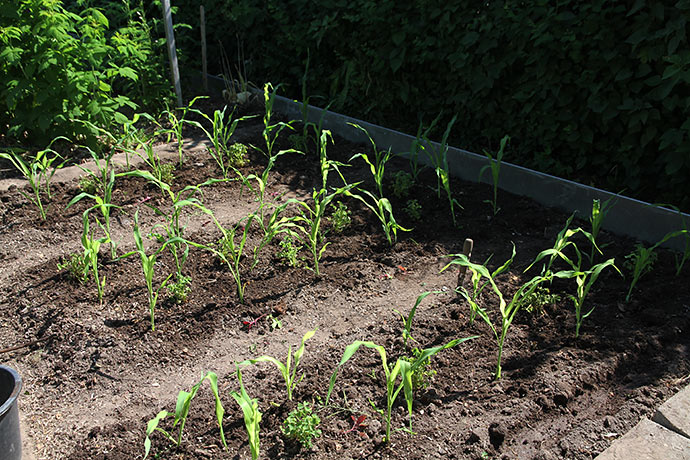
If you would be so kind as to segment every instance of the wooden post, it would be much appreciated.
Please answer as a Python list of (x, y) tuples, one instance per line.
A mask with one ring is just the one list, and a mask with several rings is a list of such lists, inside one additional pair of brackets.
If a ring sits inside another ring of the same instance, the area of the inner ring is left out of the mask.
[[(470, 259), (473, 248), (473, 240), (468, 238), (464, 242), (463, 249), (462, 253), (467, 256), (468, 259)], [(461, 266), (460, 270), (459, 268), (457, 283), (458, 287), (462, 286), (467, 270), (467, 266)]]
[(202, 66), (202, 77), (204, 92), (208, 93), (207, 66), (207, 54), (206, 41), (205, 18), (205, 13), (204, 6), (200, 4), (200, 17), (201, 39)]
[(171, 10), (170, 5), (170, 0), (162, 0), (163, 10), (163, 16), (165, 28), (166, 39), (168, 47), (168, 52), (172, 79), (174, 84), (178, 107), (182, 107), (182, 96), (179, 72), (174, 35)]

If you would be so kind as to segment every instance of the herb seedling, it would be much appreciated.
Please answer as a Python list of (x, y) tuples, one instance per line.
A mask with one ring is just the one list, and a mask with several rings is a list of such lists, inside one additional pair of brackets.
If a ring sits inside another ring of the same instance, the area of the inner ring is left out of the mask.
[(297, 380), (297, 370), (303, 354), (305, 350), (305, 342), (315, 334), (316, 330), (312, 330), (307, 332), (303, 337), (300, 345), (294, 354), (294, 362), (293, 364), (292, 346), (289, 347), (286, 362), (284, 363), (272, 357), (264, 355), (258, 358), (243, 361), (238, 365), (245, 365), (256, 364), (262, 362), (269, 362), (274, 364), (280, 371), (286, 384), (288, 400), (292, 400), (294, 388), (304, 377), (304, 374)]
[(407, 215), (414, 221), (421, 221), (421, 213), (422, 207), (420, 203), (415, 199), (407, 200), (406, 207), (403, 209)]
[(90, 271), (89, 259), (82, 254), (75, 253), (69, 255), (69, 258), (64, 259), (60, 262), (57, 265), (58, 270), (68, 269), (68, 277), (85, 285), (88, 280)]
[(393, 176), (393, 184), (392, 182), (393, 194), (398, 198), (405, 198), (409, 196), (410, 190), (414, 183), (413, 175), (404, 171), (397, 171)]
[(322, 432), (318, 427), (321, 421), (318, 415), (313, 412), (308, 402), (298, 403), (297, 408), (291, 411), (280, 429), (287, 438), (294, 440), (300, 443), (304, 448), (311, 448), (313, 443), (313, 439), (321, 436)]
[(331, 229), (336, 233), (342, 233), (351, 223), (351, 212), (344, 203), (340, 201), (329, 219), (331, 223)]
[[(470, 262), (466, 254), (453, 254), (454, 259), (442, 269), (442, 271), (455, 264), (467, 267), (472, 273), (473, 279), (478, 276), (477, 285), (481, 282), (481, 277), (486, 278), (488, 282), (499, 301), (499, 310), (501, 317), (501, 326), (500, 330), (495, 326), (488, 313), (476, 300), (464, 287), (460, 286), (460, 294), (470, 303), (471, 307), (487, 324), (493, 332), (498, 344), (498, 353), (495, 380), (501, 379), (501, 360), (504, 342), (508, 331), (517, 313), (524, 304), (524, 299), (529, 297), (540, 284), (549, 279), (543, 276), (536, 276), (520, 287), (508, 303), (496, 284), (494, 277), (486, 266)], [(500, 269), (499, 273), (503, 272), (513, 262), (516, 252), (513, 244), (512, 255)]]
[(173, 301), (177, 304), (182, 304), (187, 302), (187, 298), (191, 290), (190, 282), (191, 284), (191, 277), (182, 275), (178, 275), (174, 283), (170, 283), (166, 286), (168, 291), (172, 297)]
[(299, 267), (301, 263), (300, 259), (298, 259), (298, 254), (303, 246), (298, 246), (294, 244), (293, 237), (288, 234), (279, 244), (281, 250), (275, 255), (284, 263), (291, 267)]
[[(144, 460), (148, 457), (151, 447), (151, 441), (150, 437), (155, 430), (161, 433), (171, 442), (179, 447), (181, 443), (185, 425), (188, 417), (191, 403), (204, 381), (208, 380), (215, 399), (215, 413), (220, 432), (221, 441), (227, 449), (227, 446), (222, 424), (222, 420), (224, 415), (224, 409), (221, 402), (219, 394), (216, 373), (209, 372), (188, 392), (181, 390), (178, 395), (175, 412), (173, 413), (163, 410), (147, 423), (145, 443), (145, 453)], [(158, 426), (162, 420), (170, 415), (174, 415), (173, 428), (178, 427), (178, 433), (176, 438), (171, 433)]]
[(493, 199), (484, 201), (492, 205), (493, 214), (495, 217), (500, 209), (497, 205), (497, 196), (500, 168), (506, 145), (510, 141), (510, 137), (506, 135), (500, 140), (500, 146), (495, 159), (489, 151), (484, 150), (484, 155), (488, 158), (489, 164), (485, 166), (480, 170), (479, 177), (480, 181), (485, 170), (490, 169), (493, 182)]
[(259, 434), (260, 432), (260, 422), (262, 418), (262, 414), (259, 410), (257, 400), (250, 398), (243, 384), (240, 366), (236, 363), (236, 373), (240, 387), (240, 393), (233, 391), (229, 392), (243, 411), (245, 426), (248, 436), (252, 459), (257, 460), (259, 456), (260, 442)]

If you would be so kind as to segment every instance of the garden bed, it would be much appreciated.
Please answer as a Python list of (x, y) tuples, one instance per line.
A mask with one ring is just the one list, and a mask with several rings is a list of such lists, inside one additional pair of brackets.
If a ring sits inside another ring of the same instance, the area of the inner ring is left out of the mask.
[[(396, 158), (387, 165), (386, 188), (400, 225), (413, 230), (398, 233), (398, 242), (390, 247), (374, 214), (355, 199), (344, 197), (352, 222), (341, 234), (328, 222), (321, 277), (302, 267), (289, 267), (278, 257), (280, 236), (260, 252), (256, 267), (250, 272), (246, 257), (241, 268), (246, 282), (245, 303), (239, 302), (233, 277), (211, 252), (192, 247), (184, 271), (192, 280), (187, 303), (175, 304), (163, 289), (156, 311), (156, 330), (151, 330), (147, 293), (138, 255), (111, 263), (107, 246), (101, 251), (101, 273), (106, 275), (104, 302), (98, 302), (95, 284), (74, 282), (56, 265), (71, 253), (81, 251), (82, 214), (89, 206), (84, 200), (66, 210), (67, 203), (80, 192), (77, 180), (59, 182), (59, 170), (46, 222), (16, 189), (0, 192), (0, 276), (2, 287), (0, 344), (5, 348), (29, 345), (0, 354), (0, 362), (17, 367), (26, 383), (20, 406), (28, 459), (127, 459), (143, 457), (146, 423), (162, 409), (173, 411), (178, 391), (188, 390), (208, 371), (216, 372), (225, 414), (223, 425), (228, 448), (223, 448), (208, 384), (204, 383), (192, 404), (180, 448), (173, 448), (159, 432), (152, 435), (154, 458), (251, 458), (241, 411), (228, 392), (239, 390), (234, 363), (266, 354), (284, 360), (289, 346), (296, 348), (306, 331), (317, 330), (306, 344), (293, 401), (287, 401), (284, 382), (273, 364), (263, 363), (243, 368), (243, 382), (263, 414), (260, 433), (262, 458), (448, 458), (591, 459), (686, 383), (690, 370), (690, 286), (675, 275), (674, 254), (661, 250), (654, 270), (641, 279), (629, 303), (624, 301), (630, 280), (622, 262), (636, 242), (604, 232), (597, 239), (607, 258), (613, 257), (628, 279), (605, 269), (585, 301), (596, 308), (585, 321), (576, 340), (573, 303), (574, 280), (554, 280), (548, 289), (560, 299), (519, 311), (505, 341), (502, 379), (494, 380), (497, 346), (490, 328), (479, 318), (471, 325), (468, 303), (456, 293), (457, 269), (438, 272), (450, 259), (443, 256), (462, 252), (465, 237), (475, 240), (472, 261), (496, 268), (509, 258), (514, 242), (517, 254), (509, 272), (497, 278), (499, 288), (510, 295), (539, 271), (524, 272), (540, 251), (550, 248), (569, 216), (499, 190), (499, 212), (495, 217), (489, 204), (492, 187), (454, 180), (451, 185), (461, 208), (454, 227), (447, 201), (436, 197), (434, 172), (426, 169), (410, 192), (422, 208), (419, 222), (403, 211), (407, 199), (393, 197), (390, 179), (395, 171), (406, 170), (409, 162)], [(450, 339), (479, 336), (435, 355), (430, 362), (436, 373), (429, 387), (415, 393), (412, 428), (414, 435), (397, 429), (409, 426), (402, 392), (393, 409), (391, 443), (382, 443), (385, 378), (377, 351), (362, 348), (341, 369), (328, 407), (323, 408), (330, 378), (348, 345), (359, 339), (385, 346), (390, 363), (411, 351), (403, 346), (403, 323), (395, 308), (406, 315), (424, 291), (436, 291), (420, 303), (412, 324), (412, 336), (422, 348), (446, 344)], [(159, 189), (141, 178), (123, 177), (116, 180), (112, 232), (121, 253), (135, 249), (132, 234), (135, 212), (144, 235), (163, 220), (148, 206), (170, 207)], [(307, 155), (281, 155), (269, 176), (266, 196), (283, 203), (290, 199), (305, 199), (320, 185), (319, 162), (312, 149)], [(255, 198), (238, 180), (204, 187), (203, 202), (223, 225), (233, 225), (258, 208)], [(280, 428), (287, 414), (301, 401), (313, 403), (321, 419), (322, 434), (309, 450), (285, 439)], [(204, 138), (187, 140), (185, 163), (175, 171), (174, 190), (219, 176), (220, 171), (206, 151)], [(186, 210), (185, 237), (208, 245), (221, 236), (208, 214)], [(240, 123), (232, 141), (261, 145), (261, 117)], [(345, 163), (355, 154), (371, 148), (338, 139), (327, 148), (329, 157)], [(363, 188), (375, 189), (368, 168), (360, 158), (341, 168), (349, 182), (364, 180)], [(155, 271), (158, 284), (175, 268), (169, 251), (162, 251)], [(239, 169), (245, 174), (262, 172), (267, 162), (261, 152), (249, 149), (250, 164)], [(177, 159), (175, 143), (156, 147), (173, 162)], [(495, 313), (496, 299), (486, 293), (480, 302)], [(259, 227), (250, 231), (248, 248), (258, 243)], [(353, 419), (364, 415), (366, 426), (353, 431)], [(333, 172), (331, 186), (342, 185)], [(590, 225), (577, 219), (572, 227)], [(304, 247), (305, 264), (313, 266)], [(284, 135), (279, 147), (290, 147)], [(160, 425), (171, 430), (171, 418)]]

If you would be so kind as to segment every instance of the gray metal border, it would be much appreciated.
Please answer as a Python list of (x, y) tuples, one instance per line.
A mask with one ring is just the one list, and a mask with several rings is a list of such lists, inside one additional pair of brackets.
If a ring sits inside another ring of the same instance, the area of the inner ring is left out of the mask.
[[(602, 203), (612, 197), (615, 204), (602, 224), (603, 228), (615, 233), (635, 238), (653, 244), (661, 240), (666, 234), (683, 228), (683, 219), (690, 226), (690, 215), (666, 209), (638, 200), (546, 174), (506, 162), (502, 162), (499, 180), (499, 188), (517, 195), (528, 197), (547, 207), (554, 207), (570, 213), (575, 212), (582, 218), (587, 218), (590, 214), (593, 199), (599, 199)], [(316, 122), (322, 119), (322, 127), (352, 142), (369, 143), (364, 133), (347, 123), (355, 123), (366, 129), (378, 148), (389, 149), (403, 156), (410, 151), (414, 137), (400, 132), (309, 105), (307, 121)], [(450, 174), (468, 181), (478, 182), (480, 169), (488, 164), (487, 157), (454, 147), (449, 147), (448, 161)], [(291, 119), (302, 120), (302, 103), (276, 95), (274, 110), (284, 114)], [(684, 247), (684, 239), (675, 237), (663, 245), (681, 251)], [(490, 175), (486, 173), (480, 182), (491, 184)], [(420, 158), (420, 163), (425, 163), (424, 159)]]

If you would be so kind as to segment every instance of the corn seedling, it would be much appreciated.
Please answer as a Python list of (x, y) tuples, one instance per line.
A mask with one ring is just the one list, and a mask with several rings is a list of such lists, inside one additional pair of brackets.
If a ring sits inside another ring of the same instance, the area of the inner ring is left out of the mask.
[(426, 146), (425, 151), (433, 167), (437, 177), (437, 184), (436, 188), (437, 198), (441, 198), (441, 188), (445, 191), (449, 203), (454, 226), (457, 226), (455, 210), (456, 206), (462, 209), (460, 204), (452, 195), (450, 180), (449, 167), (447, 155), (449, 146), (447, 142), (452, 128), (457, 118), (456, 114), (448, 124), (444, 133), (438, 149), (433, 145), (429, 139), (423, 136), (424, 145)]
[[(407, 404), (409, 419), (409, 431), (412, 427), (412, 409), (413, 399), (412, 376), (428, 359), (441, 351), (455, 346), (477, 336), (451, 340), (444, 345), (422, 350), (416, 358), (411, 362), (403, 358), (399, 358), (393, 367), (389, 367), (384, 347), (369, 341), (356, 341), (346, 347), (342, 359), (330, 379), (326, 402), (328, 404), (339, 371), (342, 367), (358, 350), (362, 346), (378, 351), (385, 375), (386, 387), (386, 410), (384, 414), (384, 421), (386, 426), (384, 439), (385, 443), (390, 443), (391, 427), (391, 413), (393, 405), (401, 390), (404, 390), (404, 396)], [(401, 381), (397, 383), (399, 376)]]
[(308, 402), (298, 403), (297, 408), (293, 409), (283, 423), (281, 430), (286, 438), (297, 441), (305, 448), (311, 448), (313, 443), (313, 439), (321, 436), (322, 432), (318, 427), (321, 421), (318, 415), (313, 412)]
[(322, 244), (323, 236), (321, 230), (321, 224), (328, 208), (338, 196), (349, 193), (352, 188), (356, 187), (360, 183), (348, 184), (336, 189), (329, 194), (327, 188), (327, 179), (330, 171), (334, 169), (339, 172), (338, 167), (340, 163), (327, 159), (326, 150), (327, 142), (331, 132), (324, 130), (321, 135), (320, 142), (320, 161), (322, 181), (321, 188), (312, 190), (311, 204), (306, 201), (291, 199), (287, 203), (294, 203), (298, 205), (300, 213), (291, 224), (303, 234), (304, 244), (308, 246), (313, 258), (314, 265), (313, 270), (316, 276), (320, 276), (319, 263), (325, 250), (329, 243)]
[(369, 167), (375, 182), (378, 195), (379, 198), (383, 198), (383, 181), (385, 170), (385, 166), (392, 156), (392, 151), (390, 147), (387, 151), (379, 150), (367, 130), (357, 124), (349, 123), (348, 124), (364, 132), (372, 145), (373, 153), (373, 159), (366, 153), (359, 153), (350, 158), (350, 162), (358, 158), (362, 158)]
[(172, 238), (166, 241), (155, 251), (149, 255), (146, 253), (139, 228), (138, 217), (137, 211), (134, 218), (134, 227), (133, 231), (135, 243), (137, 249), (122, 256), (124, 258), (133, 255), (139, 255), (148, 293), (148, 298), (150, 314), (151, 329), (155, 331), (155, 309), (160, 291), (166, 286), (173, 274), (168, 275), (162, 283), (155, 290), (153, 283), (156, 262), (159, 254), (170, 244), (173, 244), (185, 241), (178, 237)]
[[(442, 269), (442, 271), (453, 265), (465, 266), (471, 271), (473, 278), (478, 277), (477, 284), (481, 282), (481, 278), (486, 278), (499, 302), (499, 310), (501, 317), (501, 325), (500, 330), (495, 326), (489, 314), (466, 289), (460, 287), (460, 293), (470, 304), (472, 309), (485, 321), (492, 331), (497, 341), (498, 349), (497, 365), (495, 376), (496, 380), (501, 379), (501, 362), (503, 347), (507, 333), (517, 313), (524, 304), (524, 299), (529, 297), (541, 283), (547, 281), (548, 277), (536, 276), (520, 287), (509, 302), (507, 302), (495, 282), (493, 275), (486, 266), (470, 262), (466, 254), (453, 254), (454, 259)], [(515, 256), (515, 247), (513, 244), (512, 255), (500, 269), (499, 273), (505, 271), (513, 261)]]
[(93, 208), (86, 210), (83, 214), (83, 230), (81, 239), (84, 250), (83, 260), (88, 261), (89, 269), (93, 275), (97, 287), (98, 299), (100, 303), (103, 300), (106, 277), (104, 274), (102, 278), (99, 277), (98, 266), (98, 255), (101, 245), (106, 243), (110, 240), (106, 237), (96, 239), (90, 230), (89, 217), (89, 213)]
[[(222, 424), (224, 413), (224, 409), (221, 402), (219, 394), (216, 374), (212, 372), (208, 372), (198, 383), (193, 386), (189, 392), (182, 390), (178, 393), (176, 405), (174, 414), (163, 410), (147, 423), (146, 436), (144, 443), (145, 449), (144, 460), (149, 456), (151, 448), (151, 435), (156, 431), (160, 432), (167, 439), (177, 447), (181, 445), (184, 429), (189, 413), (191, 403), (204, 381), (208, 380), (215, 399), (215, 413), (220, 432), (221, 441), (227, 449), (227, 445)], [(175, 437), (172, 432), (169, 432), (158, 426), (162, 420), (171, 415), (174, 415), (173, 429), (177, 428), (177, 436)]]
[(412, 324), (417, 308), (424, 299), (429, 295), (433, 293), (440, 293), (428, 291), (424, 292), (417, 297), (416, 301), (409, 314), (406, 316), (396, 309), (392, 310), (402, 317), (401, 318), (403, 322), (403, 343), (405, 348), (407, 348), (408, 339), (412, 339), (411, 332)]
[(347, 191), (346, 195), (350, 196), (360, 201), (374, 213), (381, 223), (388, 243), (391, 247), (397, 240), (397, 231), (411, 231), (399, 225), (395, 219), (390, 201), (386, 198), (379, 198), (367, 190), (357, 188), (358, 193)]
[(681, 219), (683, 229), (677, 232), (675, 236), (680, 236), (681, 234), (684, 238), (684, 247), (682, 252), (674, 254), (675, 265), (676, 269), (676, 276), (679, 276), (685, 263), (690, 257), (690, 230), (688, 230), (685, 218), (680, 209), (675, 206), (667, 204), (659, 205), (660, 206), (664, 206), (672, 209), (678, 213)]
[(245, 365), (256, 364), (260, 362), (269, 362), (274, 364), (280, 371), (286, 384), (288, 400), (292, 400), (292, 397), (295, 386), (303, 379), (304, 375), (297, 379), (297, 370), (303, 354), (305, 350), (305, 342), (315, 334), (316, 330), (312, 330), (307, 332), (303, 337), (300, 346), (295, 352), (293, 359), (292, 350), (292, 346), (289, 347), (286, 362), (284, 363), (272, 357), (264, 355), (258, 358), (244, 361), (238, 364)]
[(262, 416), (259, 410), (257, 400), (250, 398), (243, 384), (240, 366), (236, 364), (236, 372), (240, 387), (240, 393), (233, 391), (230, 392), (231, 396), (236, 400), (243, 412), (245, 427), (248, 434), (249, 443), (252, 457), (252, 460), (257, 460), (259, 456), (260, 442), (259, 434), (260, 432), (260, 423)]
[[(615, 203), (610, 202), (615, 198), (611, 197), (602, 204), (600, 200), (596, 199), (593, 200), (591, 213), (589, 219), (591, 226), (591, 231), (592, 239), (596, 241), (597, 238), (601, 229), (602, 224), (608, 213)], [(590, 256), (590, 263), (593, 263), (595, 245), (592, 245)]]
[(500, 147), (495, 159), (489, 151), (485, 150), (483, 151), (489, 162), (489, 164), (485, 166), (480, 170), (479, 177), (480, 181), (485, 170), (490, 169), (493, 183), (493, 199), (484, 201), (492, 205), (493, 215), (495, 216), (500, 209), (497, 204), (497, 195), (501, 162), (503, 157), (505, 148), (510, 139), (510, 137), (506, 135), (500, 140)]
[(412, 142), (409, 154), (409, 163), (413, 180), (413, 184), (417, 182), (420, 173), (423, 168), (420, 164), (420, 153), (425, 153), (427, 148), (431, 145), (428, 140), (431, 132), (435, 127), (442, 114), (441, 112), (425, 130), (422, 121), (420, 121), (415, 139)]
[(293, 130), (292, 126), (288, 123), (282, 122), (272, 123), (271, 120), (273, 116), (273, 106), (277, 92), (281, 85), (279, 85), (274, 88), (271, 83), (266, 83), (263, 88), (265, 107), (264, 120), (264, 129), (262, 133), (265, 145), (265, 148), (253, 147), (262, 152), (267, 158), (272, 158), (274, 146), (281, 132), (286, 128)]
[(209, 152), (221, 170), (224, 178), (227, 178), (231, 167), (241, 166), (232, 164), (227, 158), (230, 145), (230, 140), (239, 122), (252, 118), (254, 116), (247, 116), (233, 119), (234, 109), (229, 115), (226, 122), (226, 115), (227, 105), (221, 110), (215, 110), (212, 118), (200, 110), (194, 109), (190, 110), (206, 119), (211, 125), (211, 130), (206, 129), (201, 123), (191, 120), (186, 122), (200, 129), (204, 132), (211, 142), (212, 146), (209, 150)]
[(0, 158), (10, 161), (13, 165), (29, 183), (32, 192), (32, 196), (20, 191), (23, 196), (31, 201), (39, 210), (42, 219), (46, 220), (47, 216), (41, 196), (44, 191), (48, 199), (51, 199), (50, 182), (57, 169), (63, 165), (55, 163), (61, 158), (59, 154), (50, 148), (53, 143), (60, 139), (66, 139), (63, 137), (58, 137), (52, 141), (49, 147), (36, 153), (36, 155), (27, 160), (21, 154), (16, 151), (0, 152)]
[(171, 139), (171, 136), (174, 136), (177, 144), (179, 160), (179, 166), (183, 166), (183, 150), (184, 144), (183, 127), (187, 113), (198, 99), (208, 98), (206, 96), (199, 96), (192, 99), (187, 106), (174, 109), (167, 108), (161, 115), (166, 117), (170, 126), (165, 132), (168, 134), (167, 142), (169, 143)]

